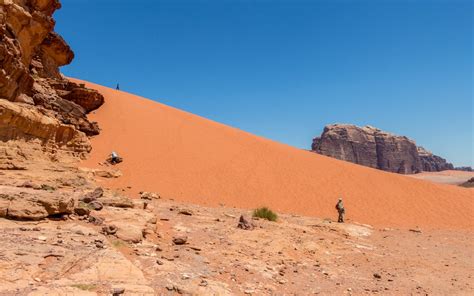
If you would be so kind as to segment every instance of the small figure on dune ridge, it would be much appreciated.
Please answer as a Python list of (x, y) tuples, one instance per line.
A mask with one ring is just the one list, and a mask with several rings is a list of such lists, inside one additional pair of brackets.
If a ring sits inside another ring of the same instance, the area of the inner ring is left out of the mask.
[(118, 83), (117, 82), (116, 89), (116, 90), (120, 90), (120, 87)]
[(338, 202), (335, 207), (337, 210), (339, 215), (338, 218), (338, 223), (344, 223), (345, 208), (344, 207), (343, 203), (342, 198), (339, 198)]

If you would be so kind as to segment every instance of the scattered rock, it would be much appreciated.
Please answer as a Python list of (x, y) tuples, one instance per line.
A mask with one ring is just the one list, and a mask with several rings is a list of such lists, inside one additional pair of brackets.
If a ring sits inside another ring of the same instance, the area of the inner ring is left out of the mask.
[(193, 212), (191, 210), (187, 209), (180, 209), (178, 213), (179, 214), (190, 216), (194, 215), (193, 214)]
[(104, 191), (100, 186), (93, 191), (87, 194), (80, 199), (80, 201), (82, 201), (86, 203), (90, 203), (102, 197), (104, 193)]
[(237, 226), (238, 228), (246, 230), (250, 230), (254, 229), (255, 225), (251, 222), (246, 219), (243, 215), (241, 215), (239, 221), (238, 225)]
[(21, 192), (9, 193), (9, 189), (0, 187), (0, 213), (0, 217), (16, 220), (40, 220), (52, 216), (68, 215), (73, 213), (74, 209), (74, 200), (71, 196), (67, 196), (51, 192), (40, 192), (25, 188)]
[(105, 197), (101, 198), (100, 202), (105, 206), (120, 208), (133, 208), (134, 204), (132, 200), (127, 197), (123, 196), (119, 196), (117, 197)]
[(113, 288), (112, 291), (111, 290), (113, 296), (116, 296), (121, 295), (125, 293), (125, 288)]
[(95, 240), (95, 246), (100, 249), (103, 249), (104, 248), (104, 244), (102, 240)]
[(157, 193), (149, 192), (141, 192), (140, 194), (140, 198), (142, 199), (149, 200), (160, 199), (160, 197)]
[(187, 236), (177, 236), (172, 239), (174, 240), (172, 240), (175, 245), (183, 245), (187, 243), (187, 238), (188, 240)]
[(107, 235), (113, 235), (117, 233), (118, 229), (115, 225), (106, 225), (108, 226), (103, 226), (102, 229), (102, 233), (103, 233)]
[(86, 207), (81, 206), (74, 208), (74, 213), (79, 216), (86, 216), (90, 214), (90, 209)]
[(373, 277), (377, 279), (381, 279), (382, 277), (379, 273), (375, 273), (374, 272)]
[(94, 201), (90, 203), (89, 202), (88, 207), (96, 211), (99, 211), (103, 209), (103, 204), (101, 202), (97, 201)]
[(132, 243), (138, 243), (142, 241), (143, 237), (143, 229), (135, 225), (133, 225), (121, 224), (117, 226), (118, 228), (116, 235), (118, 238), (124, 241)]
[(89, 215), (88, 218), (88, 222), (93, 224), (96, 225), (102, 225), (103, 223), (104, 222), (102, 218), (92, 215)]

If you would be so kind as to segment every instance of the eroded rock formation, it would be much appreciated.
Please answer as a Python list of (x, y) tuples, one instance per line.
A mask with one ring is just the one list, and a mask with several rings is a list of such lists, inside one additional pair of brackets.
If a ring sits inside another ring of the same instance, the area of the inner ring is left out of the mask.
[(453, 170), (454, 168), (453, 164), (449, 163), (443, 158), (433, 154), (429, 151), (420, 146), (419, 148), (418, 146), (418, 154), (419, 154), (422, 165), (422, 170), (425, 171), (434, 171)]
[(391, 134), (370, 126), (358, 127), (354, 125), (340, 124), (334, 124), (326, 126), (321, 136), (314, 139), (312, 146), (313, 151), (324, 155), (374, 168), (397, 173), (408, 174), (417, 173), (423, 171), (439, 171), (453, 168), (452, 164), (446, 162), (446, 160), (427, 151), (423, 147), (418, 147), (414, 141), (404, 136), (400, 136)]
[(65, 150), (83, 154), (91, 149), (87, 137), (99, 133), (98, 125), (87, 120), (87, 113), (100, 107), (104, 101), (102, 95), (81, 85), (69, 81), (60, 74), (59, 67), (70, 63), (74, 57), (74, 53), (61, 36), (54, 32), (55, 23), (52, 17), (55, 10), (61, 7), (58, 0), (0, 0), (0, 144), (6, 145), (13, 141), (35, 142), (41, 144), (47, 150)]

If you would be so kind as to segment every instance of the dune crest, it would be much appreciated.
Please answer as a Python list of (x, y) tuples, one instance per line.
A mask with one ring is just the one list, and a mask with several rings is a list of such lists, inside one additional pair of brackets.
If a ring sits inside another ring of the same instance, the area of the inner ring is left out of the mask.
[(413, 227), (451, 229), (472, 229), (474, 207), (472, 190), (428, 182), (360, 166), (302, 150), (259, 137), (144, 98), (84, 81), (88, 87), (97, 90), (105, 96), (105, 104), (90, 116), (91, 120), (98, 122), (102, 132), (91, 140), (93, 149), (89, 159), (80, 165), (95, 168), (112, 151), (117, 151), (126, 161), (116, 166), (124, 174), (120, 178), (102, 181), (109, 186), (120, 188), (132, 187), (132, 194), (141, 191), (154, 191), (167, 198), (210, 206), (222, 205), (249, 208), (265, 205), (279, 212), (322, 217), (336, 218), (335, 204), (339, 196), (343, 196), (347, 211), (347, 218), (351, 221), (370, 224), (379, 227)]

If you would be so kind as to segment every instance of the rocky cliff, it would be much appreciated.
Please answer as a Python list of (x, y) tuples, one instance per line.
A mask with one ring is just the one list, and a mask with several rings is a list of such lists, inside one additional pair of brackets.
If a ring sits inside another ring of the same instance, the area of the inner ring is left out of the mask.
[(418, 152), (422, 165), (422, 170), (427, 172), (434, 171), (453, 170), (454, 168), (453, 164), (449, 163), (443, 158), (433, 154), (422, 147), (418, 147)]
[(324, 155), (374, 168), (397, 173), (408, 174), (417, 173), (423, 171), (438, 171), (454, 168), (446, 160), (427, 151), (421, 147), (417, 147), (416, 143), (404, 136), (400, 136), (391, 134), (370, 126), (358, 127), (354, 125), (340, 124), (334, 124), (326, 126), (321, 136), (314, 139), (312, 146), (313, 151)]
[(87, 113), (98, 108), (104, 101), (103, 96), (96, 91), (69, 81), (60, 74), (59, 67), (70, 63), (74, 57), (74, 53), (61, 36), (54, 32), (55, 22), (52, 17), (53, 13), (61, 7), (59, 0), (0, 0), (0, 143), (11, 145), (11, 141), (17, 141), (38, 144), (42, 147), (37, 149), (72, 151), (81, 154), (91, 149), (87, 137), (99, 133), (98, 125), (87, 120)]

